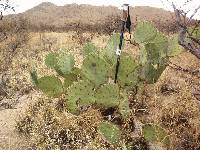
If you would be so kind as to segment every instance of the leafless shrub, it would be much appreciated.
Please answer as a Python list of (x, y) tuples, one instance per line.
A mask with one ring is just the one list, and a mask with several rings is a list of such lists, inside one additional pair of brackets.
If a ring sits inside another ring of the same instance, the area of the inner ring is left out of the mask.
[[(179, 36), (178, 41), (181, 46), (188, 50), (199, 59), (200, 59), (200, 39), (196, 39), (198, 38), (192, 36), (193, 32), (199, 27), (200, 23), (200, 21), (197, 21), (195, 26), (193, 30), (191, 32), (189, 29), (188, 24), (190, 24), (193, 20), (194, 15), (197, 13), (200, 8), (200, 5), (197, 7), (189, 18), (189, 19), (186, 17), (187, 13), (181, 10), (177, 9), (173, 2), (172, 5), (175, 13), (176, 21), (176, 22), (179, 28)], [(191, 40), (186, 40), (189, 39)]]
[(23, 45), (27, 43), (28, 39), (28, 21), (26, 19), (22, 18), (20, 18), (20, 19), (12, 23), (11, 22), (11, 27), (10, 32), (11, 40), (9, 44), (8, 43), (9, 50), (10, 48), (13, 53), (17, 48), (19, 48)]
[(11, 9), (9, 10), (15, 11), (13, 5), (12, 7), (9, 1), (10, 0), (0, 0), (0, 20), (4, 19), (3, 18), (3, 14), (6, 10)]

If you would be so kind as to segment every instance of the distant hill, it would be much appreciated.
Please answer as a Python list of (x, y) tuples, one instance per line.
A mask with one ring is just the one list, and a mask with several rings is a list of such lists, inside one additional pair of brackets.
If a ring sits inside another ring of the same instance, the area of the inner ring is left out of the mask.
[[(70, 4), (63, 6), (56, 6), (55, 4), (48, 2), (44, 2), (33, 8), (23, 13), (15, 15), (9, 15), (8, 18), (12, 18), (16, 19), (20, 17), (22, 17), (28, 19), (31, 25), (35, 27), (46, 26), (51, 26), (55, 28), (63, 28), (76, 25), (83, 26), (89, 26), (91, 27), (97, 25), (102, 25), (106, 22), (108, 25), (110, 21), (114, 21), (108, 19), (109, 16), (116, 17), (121, 15), (121, 9), (120, 11), (117, 7), (109, 6), (97, 6), (85, 5)], [(165, 29), (174, 23), (173, 14), (172, 12), (166, 11), (163, 9), (156, 8), (144, 6), (139, 6), (141, 7), (135, 7), (130, 9), (131, 16), (133, 24), (134, 22), (135, 24), (136, 19), (147, 20), (153, 21), (159, 28), (164, 29)]]

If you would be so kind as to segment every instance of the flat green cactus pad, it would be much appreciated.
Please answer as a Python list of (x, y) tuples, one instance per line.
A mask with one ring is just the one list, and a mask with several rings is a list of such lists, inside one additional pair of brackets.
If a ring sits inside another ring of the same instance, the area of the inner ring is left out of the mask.
[(119, 105), (119, 87), (115, 84), (108, 84), (104, 85), (97, 90), (95, 95), (96, 99), (96, 102), (98, 106), (102, 106), (106, 108), (113, 107), (115, 107)]
[(151, 22), (143, 21), (142, 23), (142, 21), (138, 23), (135, 30), (134, 36), (135, 40), (139, 43), (145, 43), (150, 41), (155, 38), (156, 34), (157, 34), (157, 30), (153, 25)]
[(87, 56), (83, 62), (82, 69), (82, 71), (83, 75), (89, 80), (93, 83), (94, 83), (96, 87), (97, 87), (102, 84), (106, 83), (108, 80), (109, 72), (110, 68), (106, 61), (98, 56), (99, 55), (94, 54), (90, 54), (88, 57)]
[(127, 93), (124, 91), (121, 95), (121, 97), (119, 107), (119, 111), (123, 118), (123, 119), (127, 119), (129, 116), (131, 112), (131, 110), (129, 106), (129, 101)]
[(132, 57), (125, 54), (123, 54), (121, 58), (119, 70), (118, 77), (118, 82), (121, 87), (128, 86), (135, 86), (137, 84), (138, 80), (138, 75), (139, 75), (137, 71), (137, 64), (133, 59)]
[(178, 35), (174, 35), (169, 38), (169, 42), (168, 53), (167, 52), (168, 56), (173, 57), (171, 56), (176, 56), (182, 52), (183, 50), (183, 49), (178, 43)]
[(94, 44), (90, 43), (86, 43), (88, 44), (85, 44), (83, 48), (83, 52), (84, 56), (88, 56), (90, 53), (96, 53), (97, 52), (97, 48)]
[(106, 140), (112, 144), (118, 144), (119, 141), (121, 137), (121, 132), (119, 128), (115, 125), (111, 123), (106, 122), (102, 122), (102, 124), (101, 122), (98, 128), (98, 131), (105, 139)]
[(38, 80), (38, 85), (37, 83), (38, 88), (48, 96), (51, 97), (59, 97), (63, 92), (63, 88), (62, 83), (59, 78), (58, 78), (54, 76), (47, 76), (43, 77), (39, 79)]
[(142, 71), (141, 78), (145, 80), (148, 84), (152, 84), (156, 83), (159, 78), (163, 72), (165, 70), (166, 66), (165, 64), (155, 64), (157, 65), (149, 64), (147, 62), (147, 64), (143, 66)]
[(64, 76), (69, 74), (72, 73), (72, 72), (74, 68), (75, 63), (74, 58), (71, 54), (61, 53), (60, 54), (54, 53), (50, 53), (46, 56), (45, 61), (46, 66), (50, 68), (55, 70), (59, 75)]
[(170, 141), (169, 142), (169, 138), (165, 130), (159, 126), (157, 125), (151, 124), (147, 124), (143, 126), (143, 135), (146, 140), (153, 143), (157, 143), (158, 142), (168, 145)]
[(163, 33), (159, 32), (158, 31), (155, 37), (151, 42), (150, 40), (150, 43), (154, 43), (157, 48), (158, 53), (159, 51), (159, 55), (162, 59), (163, 58), (167, 56), (168, 48), (168, 44), (169, 46), (168, 41), (168, 39)]
[(68, 110), (72, 113), (77, 112), (77, 111), (80, 107), (85, 106), (91, 105), (95, 103), (94, 92), (94, 85), (92, 84), (88, 81), (81, 81), (74, 83), (67, 91), (67, 105)]
[(73, 70), (75, 63), (74, 58), (71, 54), (67, 54), (63, 53), (59, 55), (57, 64), (56, 66), (56, 70), (58, 70), (60, 74), (64, 76), (70, 74)]
[(116, 55), (116, 49), (118, 48), (120, 41), (120, 34), (114, 33), (116, 34), (113, 34), (109, 40), (109, 41), (106, 47), (103, 51), (103, 54), (106, 61), (112, 66), (116, 63), (117, 56)]
[(54, 69), (57, 64), (58, 60), (57, 61), (58, 54), (56, 53), (49, 53), (45, 58), (45, 63), (48, 68)]
[(147, 54), (147, 59), (148, 63), (157, 64), (158, 64), (161, 58), (160, 54), (160, 50), (155, 43), (147, 43), (149, 44), (145, 44), (145, 50)]
[(75, 83), (78, 79), (77, 75), (72, 73), (70, 74), (66, 76), (65, 75), (64, 81), (64, 85), (63, 86), (66, 91), (73, 83), (74, 81)]

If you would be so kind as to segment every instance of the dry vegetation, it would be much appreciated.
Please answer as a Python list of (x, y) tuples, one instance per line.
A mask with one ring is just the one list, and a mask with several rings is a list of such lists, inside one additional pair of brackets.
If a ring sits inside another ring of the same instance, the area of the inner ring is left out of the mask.
[[(8, 77), (9, 83), (7, 86), (9, 94), (7, 98), (11, 95), (19, 94), (20, 96), (27, 95), (34, 98), (36, 102), (34, 105), (30, 105), (28, 110), (22, 114), (17, 124), (17, 129), (21, 134), (29, 137), (33, 147), (40, 149), (55, 149), (59, 147), (62, 149), (112, 149), (111, 145), (102, 139), (100, 135), (96, 132), (97, 123), (101, 121), (104, 117), (99, 110), (95, 110), (91, 109), (79, 116), (74, 116), (68, 113), (65, 108), (65, 102), (61, 99), (49, 99), (40, 94), (39, 96), (30, 82), (29, 71), (31, 64), (35, 64), (40, 77), (50, 73), (43, 63), (44, 56), (50, 51), (58, 51), (59, 48), (64, 48), (70, 50), (75, 55), (77, 65), (81, 65), (82, 59), (81, 55), (82, 43), (76, 35), (76, 32), (60, 33), (48, 33), (30, 33), (30, 39), (28, 43), (21, 48), (18, 48), (10, 66), (6, 73), (10, 75)], [(167, 130), (171, 140), (171, 150), (199, 149), (200, 135), (199, 131), (200, 122), (198, 118), (200, 117), (199, 108), (199, 102), (193, 97), (192, 92), (200, 88), (199, 75), (194, 75), (175, 70), (169, 67), (168, 67), (157, 84), (153, 86), (146, 86), (144, 92), (139, 94), (134, 97), (130, 97), (131, 104), (134, 113), (132, 118), (125, 127), (133, 131), (127, 131), (130, 135), (140, 135), (136, 129), (138, 125), (137, 124), (148, 122), (152, 122), (160, 124)], [(199, 68), (199, 60), (187, 52), (185, 52), (170, 61), (185, 68)], [(108, 39), (108, 36), (88, 33), (84, 33), (83, 36), (85, 41), (91, 40), (94, 44), (100, 47), (104, 47)], [(144, 140), (138, 137), (133, 137), (130, 139), (134, 139), (137, 149), (147, 149), (147, 146)], [(137, 49), (135, 46), (128, 44), (125, 49), (134, 56), (137, 54)], [(53, 44), (49, 45), (50, 40)]]
[[(53, 72), (46, 68), (44, 61), (45, 56), (50, 52), (64, 49), (72, 52), (75, 57), (76, 65), (80, 66), (82, 62), (82, 48), (85, 43), (90, 41), (99, 47), (104, 48), (109, 38), (108, 34), (101, 33), (110, 33), (114, 29), (119, 29), (115, 24), (111, 24), (109, 20), (99, 27), (101, 34), (93, 32), (83, 32), (89, 29), (93, 31), (92, 25), (83, 30), (70, 31), (66, 33), (52, 32), (41, 32), (46, 30), (46, 26), (39, 32), (29, 32), (26, 27), (31, 25), (25, 20), (21, 19), (14, 23), (9, 21), (5, 24), (0, 24), (1, 33), (0, 50), (0, 112), (13, 116), (12, 120), (5, 119), (1, 114), (0, 121), (1, 125), (6, 121), (11, 122), (7, 125), (0, 127), (0, 131), (1, 135), (8, 136), (3, 132), (4, 128), (12, 128), (11, 132), (15, 132), (21, 139), (28, 138), (29, 143), (26, 145), (33, 149), (84, 149), (90, 150), (117, 149), (107, 142), (102, 137), (96, 130), (98, 122), (102, 121), (106, 115), (99, 110), (95, 110), (91, 108), (79, 116), (74, 116), (66, 111), (64, 97), (59, 99), (49, 99), (35, 89), (30, 80), (29, 72), (32, 66), (36, 65), (39, 77)], [(145, 150), (150, 148), (141, 136), (141, 124), (149, 122), (159, 124), (166, 129), (171, 140), (169, 150), (196, 150), (200, 149), (200, 102), (191, 94), (200, 89), (200, 74), (191, 74), (167, 67), (158, 82), (154, 85), (144, 87), (144, 91), (140, 93), (140, 89), (136, 96), (130, 95), (131, 107), (133, 111), (132, 118), (122, 125), (128, 134), (123, 136), (133, 142), (133, 150)], [(200, 68), (200, 64), (198, 59), (188, 52), (184, 51), (181, 55), (171, 59), (171, 62), (186, 69), (196, 69)], [(128, 43), (124, 50), (134, 57), (138, 57), (138, 48)], [(83, 25), (77, 24), (72, 29), (80, 29)], [(21, 149), (20, 145), (13, 145), (12, 149)], [(12, 108), (20, 109), (20, 111), (5, 111)], [(114, 121), (120, 124), (120, 120), (115, 119)], [(114, 17), (112, 22), (116, 22), (117, 18)], [(155, 15), (156, 11), (150, 11)], [(160, 25), (160, 20), (156, 22)], [(106, 28), (107, 24), (109, 24), (109, 28)], [(23, 109), (18, 107), (23, 105)], [(156, 145), (151, 145), (151, 147), (156, 147)], [(75, 8), (71, 6), (64, 6), (67, 7)], [(55, 7), (50, 4), (49, 7)], [(41, 4), (40, 9), (44, 7)], [(124, 144), (122, 140), (120, 144)], [(26, 101), (26, 106), (23, 101)], [(2, 142), (0, 140), (0, 147)], [(162, 28), (165, 28), (163, 24)], [(16, 122), (11, 121), (16, 120)]]

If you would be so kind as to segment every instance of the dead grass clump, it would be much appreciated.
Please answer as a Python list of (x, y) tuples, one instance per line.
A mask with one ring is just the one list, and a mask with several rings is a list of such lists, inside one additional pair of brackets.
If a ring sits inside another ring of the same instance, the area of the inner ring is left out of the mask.
[(33, 147), (40, 149), (81, 149), (90, 143), (94, 141), (97, 136), (97, 132), (96, 129), (97, 125), (101, 119), (100, 114), (98, 111), (91, 109), (86, 112), (82, 113), (80, 116), (76, 116), (69, 114), (65, 112), (60, 112), (55, 109), (52, 103), (42, 101), (38, 101), (35, 105), (29, 107), (25, 117), (24, 117), (19, 121), (17, 123), (16, 130), (21, 134), (29, 137)]
[(188, 112), (183, 109), (182, 110), (179, 106), (179, 109), (171, 108), (165, 109), (163, 112), (163, 117), (162, 115), (161, 120), (164, 126), (165, 126), (172, 129), (172, 130), (176, 128), (174, 127), (181, 127), (179, 126), (188, 127), (191, 125), (189, 125), (189, 121), (192, 116), (193, 115), (189, 113), (191, 112)]
[(200, 148), (200, 135), (199, 131), (195, 131), (191, 132), (187, 130), (184, 130), (183, 132), (179, 134), (177, 138), (175, 138), (175, 141), (173, 141), (171, 149), (176, 150), (199, 150)]

